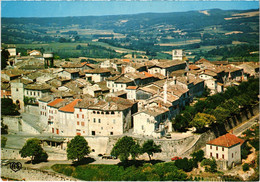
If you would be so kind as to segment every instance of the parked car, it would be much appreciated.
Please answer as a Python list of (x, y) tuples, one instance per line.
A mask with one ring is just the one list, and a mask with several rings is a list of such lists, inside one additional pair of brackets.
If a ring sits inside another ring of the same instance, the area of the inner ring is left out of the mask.
[(117, 157), (110, 155), (104, 155), (103, 154), (102, 159), (117, 159)]
[(171, 161), (175, 161), (183, 158), (179, 157), (175, 156), (176, 157), (171, 158)]

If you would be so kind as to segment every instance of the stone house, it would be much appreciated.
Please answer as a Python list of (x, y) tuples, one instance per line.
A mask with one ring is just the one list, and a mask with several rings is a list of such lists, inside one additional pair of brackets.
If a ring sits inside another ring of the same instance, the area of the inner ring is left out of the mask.
[(162, 136), (167, 132), (165, 129), (166, 125), (165, 125), (168, 118), (168, 109), (167, 109), (160, 107), (150, 107), (138, 112), (133, 115), (134, 125), (134, 134), (152, 136), (158, 138)]
[(97, 69), (89, 70), (84, 70), (85, 74), (87, 80), (95, 82), (100, 82), (104, 81), (109, 77), (111, 76), (111, 73), (109, 69), (105, 68), (95, 68)]
[(90, 86), (88, 86), (84, 88), (83, 89), (83, 94), (88, 94), (94, 97), (97, 97), (104, 94), (109, 93), (109, 88), (106, 87), (106, 82), (104, 81), (103, 83), (101, 82), (95, 84)]
[(241, 163), (241, 147), (245, 141), (244, 140), (239, 138), (232, 134), (228, 133), (226, 134), (221, 136), (206, 143), (206, 157), (211, 158), (213, 157), (214, 158), (218, 161), (223, 161), (218, 163), (222, 164), (221, 165), (222, 170), (223, 169), (227, 169), (229, 167), (233, 166), (234, 164)]
[(51, 86), (47, 84), (30, 84), (26, 86), (25, 85), (24, 92), (24, 96), (34, 98), (36, 99), (36, 103), (40, 98), (48, 96), (51, 92)]
[(58, 128), (60, 128), (56, 131), (58, 135), (60, 131), (60, 135), (69, 136), (74, 136), (78, 133), (74, 132), (76, 131), (76, 123), (75, 119), (76, 119), (74, 115), (75, 108), (74, 108), (79, 101), (81, 101), (81, 99), (74, 99), (73, 101), (58, 109), (59, 116), (59, 124)]
[(127, 90), (125, 89), (129, 86), (133, 86), (135, 85), (133, 80), (129, 79), (131, 78), (124, 77), (124, 75), (119, 75), (112, 77), (108, 78), (106, 82), (107, 82), (107, 86), (110, 90), (111, 93), (123, 90)]
[(109, 97), (105, 101), (101, 100), (95, 104), (88, 107), (89, 130), (88, 134), (93, 136), (97, 135), (100, 136), (121, 135), (131, 128), (133, 127), (132, 114), (133, 114), (138, 111), (137, 110), (137, 106), (135, 102), (126, 99), (115, 97)]
[(168, 61), (162, 61), (153, 65), (148, 66), (148, 72), (152, 74), (159, 73), (165, 76), (166, 76), (172, 72), (177, 70), (181, 70), (186, 68), (186, 66), (187, 66), (185, 61), (172, 61), (166, 60)]
[(76, 79), (80, 77), (79, 70), (75, 69), (66, 69), (61, 72), (57, 74), (59, 75), (57, 76), (69, 79)]

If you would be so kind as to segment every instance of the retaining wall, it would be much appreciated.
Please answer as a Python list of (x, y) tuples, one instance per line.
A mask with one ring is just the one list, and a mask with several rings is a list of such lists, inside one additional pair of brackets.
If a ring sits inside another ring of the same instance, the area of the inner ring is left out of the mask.
[[(20, 149), (5, 148), (1, 148), (1, 159), (15, 159), (19, 160), (20, 159), (30, 160), (30, 158), (29, 157), (25, 158), (22, 158), (19, 153), (19, 151)], [(67, 160), (67, 158), (66, 154), (62, 153), (48, 152), (47, 151), (48, 157), (49, 155), (48, 160)]]

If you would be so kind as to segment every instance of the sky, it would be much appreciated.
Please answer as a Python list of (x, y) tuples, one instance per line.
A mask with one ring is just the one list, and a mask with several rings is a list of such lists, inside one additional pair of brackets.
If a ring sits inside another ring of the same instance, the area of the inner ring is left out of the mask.
[(209, 9), (218, 8), (224, 10), (228, 10), (232, 9), (236, 10), (257, 9), (259, 8), (259, 1), (255, 0), (256, 1), (130, 1), (132, 0), (124, 1), (58, 1), (10, 1), (2, 0), (1, 5), (1, 16), (4, 17), (57, 17), (80, 16), (94, 16), (109, 15), (130, 14), (134, 14), (150, 12), (160, 13), (167, 12), (183, 12), (193, 10), (205, 10)]

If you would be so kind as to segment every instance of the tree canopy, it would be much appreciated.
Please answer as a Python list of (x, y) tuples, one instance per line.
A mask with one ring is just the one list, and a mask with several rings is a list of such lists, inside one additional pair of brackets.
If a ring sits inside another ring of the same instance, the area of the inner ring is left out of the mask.
[(120, 161), (124, 162), (128, 160), (129, 156), (131, 155), (134, 160), (140, 153), (140, 146), (134, 141), (132, 137), (125, 136), (121, 138), (117, 141), (117, 142), (113, 148), (111, 152), (111, 155), (118, 157), (119, 157)]
[(151, 159), (151, 155), (152, 157), (154, 153), (158, 153), (162, 152), (161, 147), (160, 145), (156, 145), (154, 142), (154, 140), (148, 140), (143, 144), (142, 149), (143, 153), (147, 153), (149, 157), (150, 161)]
[(4, 115), (19, 115), (18, 109), (16, 105), (13, 103), (12, 99), (8, 98), (1, 98), (1, 114)]
[(216, 119), (214, 116), (208, 114), (202, 113), (197, 113), (191, 122), (191, 125), (195, 127), (196, 127), (197, 130), (201, 130), (203, 128), (207, 125), (209, 125), (213, 123)]
[(41, 143), (40, 140), (36, 139), (37, 138), (34, 138), (27, 140), (25, 144), (21, 150), (19, 152), (22, 158), (30, 157), (31, 158), (31, 162), (36, 161), (46, 161), (48, 157), (47, 153), (44, 151), (40, 144)]
[(77, 161), (80, 161), (87, 155), (91, 152), (87, 142), (84, 137), (77, 135), (68, 143), (67, 150), (67, 156), (68, 160), (73, 160), (77, 159)]

